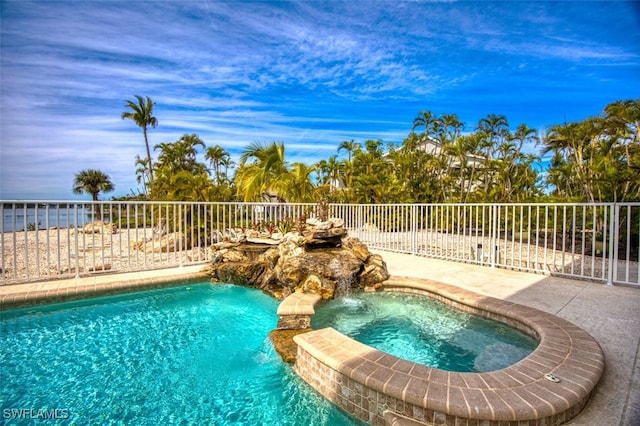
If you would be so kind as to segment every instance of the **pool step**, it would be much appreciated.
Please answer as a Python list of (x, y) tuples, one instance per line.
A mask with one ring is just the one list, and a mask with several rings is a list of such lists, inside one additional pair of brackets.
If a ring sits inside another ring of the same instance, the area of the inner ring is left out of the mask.
[(279, 318), (277, 326), (278, 329), (305, 329), (310, 327), (310, 317), (315, 314), (315, 306), (322, 298), (319, 294), (295, 292), (284, 299), (280, 304), (277, 311)]
[(295, 292), (284, 299), (280, 304), (277, 311), (278, 318), (277, 329), (270, 331), (269, 336), (275, 348), (285, 362), (294, 363), (296, 358), (297, 346), (293, 339), (296, 335), (308, 332), (313, 331), (310, 327), (311, 316), (315, 314), (315, 305), (323, 298), (319, 295), (310, 293)]

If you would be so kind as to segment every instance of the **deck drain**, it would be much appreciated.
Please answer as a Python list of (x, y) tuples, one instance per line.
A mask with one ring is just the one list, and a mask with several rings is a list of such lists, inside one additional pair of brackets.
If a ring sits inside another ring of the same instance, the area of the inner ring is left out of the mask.
[(551, 373), (547, 373), (549, 374), (545, 374), (544, 377), (545, 379), (551, 382), (556, 383), (560, 382), (560, 378)]

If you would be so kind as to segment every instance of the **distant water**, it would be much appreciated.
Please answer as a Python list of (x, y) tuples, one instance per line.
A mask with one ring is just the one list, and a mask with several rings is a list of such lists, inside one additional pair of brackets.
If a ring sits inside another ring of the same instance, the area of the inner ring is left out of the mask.
[(65, 228), (69, 226), (81, 226), (93, 220), (93, 215), (88, 209), (80, 207), (74, 209), (74, 206), (66, 207), (49, 207), (43, 206), (38, 208), (32, 207), (25, 208), (21, 207), (14, 208), (3, 206), (1, 207), (2, 212), (0, 228), (3, 232), (30, 230), (38, 229), (42, 230), (54, 227), (61, 228)]

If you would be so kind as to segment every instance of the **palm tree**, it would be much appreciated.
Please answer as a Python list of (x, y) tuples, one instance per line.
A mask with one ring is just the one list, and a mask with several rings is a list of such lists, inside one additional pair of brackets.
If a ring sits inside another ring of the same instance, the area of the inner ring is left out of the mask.
[(476, 174), (479, 163), (482, 158), (481, 148), (483, 140), (482, 134), (477, 132), (467, 135), (462, 135), (459, 139), (464, 158), (461, 158), (461, 164), (464, 164), (464, 168), (465, 184), (463, 192), (464, 194), (462, 200), (464, 202), (468, 202), (470, 197), (478, 185)]
[(148, 194), (148, 190), (150, 185), (149, 177), (149, 173), (148, 160), (142, 158), (138, 155), (136, 155), (135, 160), (135, 164), (137, 167), (135, 172), (136, 174), (136, 178), (138, 183), (143, 185), (144, 194)]
[(430, 137), (434, 130), (434, 126), (437, 121), (437, 116), (430, 111), (423, 111), (414, 119), (412, 127), (412, 131), (419, 127), (425, 127), (424, 134)]
[(621, 197), (614, 197), (613, 200), (624, 200), (628, 201), (640, 199), (640, 154), (640, 98), (633, 100), (617, 101), (605, 107), (603, 114), (607, 128), (606, 132), (611, 140), (615, 141), (611, 157), (618, 158), (621, 164), (618, 168), (625, 182)]
[[(162, 181), (166, 181), (166, 185), (162, 188), (163, 192), (163, 199), (173, 201), (193, 201), (202, 202), (211, 201), (214, 187), (206, 172), (192, 173), (186, 170), (181, 170), (176, 173), (172, 173), (165, 179), (158, 178), (157, 182), (158, 184)], [(161, 174), (164, 170), (160, 169)]]
[(195, 134), (184, 134), (179, 141), (172, 143), (162, 143), (154, 145), (154, 149), (160, 149), (160, 153), (158, 157), (158, 166), (166, 167), (175, 172), (183, 170), (189, 171), (193, 173), (200, 173), (206, 170), (206, 166), (196, 160), (198, 146), (205, 148), (205, 143)]
[(500, 145), (507, 137), (509, 133), (509, 127), (507, 119), (505, 115), (488, 114), (487, 117), (480, 119), (475, 130), (482, 135), (482, 139), (481, 148), (483, 152), (484, 160), (484, 164), (482, 168), (482, 175), (480, 179), (483, 183), (485, 197), (490, 193), (491, 187), (495, 181), (497, 172), (496, 167), (495, 157)]
[(229, 153), (218, 145), (214, 145), (216, 146), (206, 148), (205, 159), (209, 161), (213, 168), (214, 176), (217, 182), (219, 182), (221, 177), (220, 168), (224, 160), (229, 158)]
[(125, 106), (131, 109), (131, 111), (122, 112), (121, 117), (123, 119), (130, 119), (137, 125), (142, 128), (144, 137), (147, 154), (147, 158), (149, 169), (150, 180), (153, 181), (153, 167), (147, 133), (147, 127), (150, 126), (154, 128), (157, 126), (158, 122), (156, 118), (152, 115), (155, 103), (147, 96), (146, 100), (141, 96), (135, 95), (138, 101), (137, 103), (129, 100), (125, 101)]
[(634, 100), (616, 101), (606, 106), (604, 112), (604, 116), (608, 123), (622, 138), (636, 143), (640, 142), (640, 98)]
[(490, 143), (486, 145), (487, 150), (486, 154), (488, 158), (492, 158), (500, 143), (507, 136), (509, 131), (509, 127), (507, 119), (505, 115), (488, 114), (487, 117), (480, 119), (476, 129), (477, 130), (485, 134), (488, 138)]
[(351, 163), (352, 157), (354, 153), (354, 152), (361, 148), (361, 146), (359, 143), (355, 143), (354, 140), (346, 141), (346, 140), (342, 142), (341, 142), (337, 149), (339, 153), (342, 149), (343, 149), (347, 151), (348, 157), (348, 162)]
[(315, 164), (315, 168), (316, 178), (319, 185), (325, 185), (329, 179), (329, 175), (328, 164), (327, 160), (322, 159)]
[(330, 186), (331, 192), (337, 188), (343, 188), (344, 184), (342, 177), (342, 165), (337, 159), (337, 155), (332, 155), (326, 163), (328, 182)]
[(572, 183), (579, 186), (587, 201), (592, 203), (596, 201), (595, 188), (598, 182), (597, 170), (593, 166), (599, 156), (608, 154), (608, 152), (599, 152), (600, 138), (603, 127), (603, 120), (599, 118), (589, 118), (583, 121), (553, 126), (546, 135), (542, 155), (552, 152), (559, 153), (567, 160), (567, 164), (571, 167)]
[(223, 157), (220, 161), (220, 166), (224, 166), (224, 177), (223, 181), (228, 183), (229, 179), (229, 168), (235, 166), (236, 163), (233, 161), (231, 159), (228, 155), (227, 157)]
[(382, 147), (383, 140), (367, 140), (365, 143), (365, 149), (356, 151), (353, 160), (353, 176), (349, 178), (350, 182), (345, 195), (352, 201), (370, 203), (382, 203), (393, 202), (402, 191), (400, 185), (396, 185), (391, 159), (386, 155)]
[[(98, 201), (98, 196), (100, 192), (110, 192), (114, 191), (115, 187), (110, 178), (110, 177), (100, 170), (91, 169), (87, 169), (79, 172), (75, 175), (72, 189), (73, 193), (78, 194), (86, 193), (91, 195), (93, 201)], [(98, 218), (102, 218), (97, 205), (94, 205), (94, 210)]]
[(540, 142), (540, 139), (537, 133), (537, 130), (529, 127), (525, 124), (520, 124), (517, 128), (515, 132), (510, 138), (513, 142), (514, 139), (518, 143), (517, 147), (517, 151), (521, 152), (523, 146), (526, 142), (533, 143), (537, 146)]
[(110, 192), (114, 191), (115, 187), (111, 181), (110, 177), (100, 170), (90, 169), (86, 169), (75, 174), (72, 191), (76, 194), (86, 193), (91, 195), (93, 201), (98, 201), (98, 196), (100, 192)]
[(240, 165), (236, 175), (236, 182), (239, 195), (243, 197), (244, 201), (252, 201), (262, 196), (267, 192), (271, 190), (275, 190), (274, 185), (289, 172), (284, 158), (285, 152), (284, 144), (280, 142), (273, 142), (269, 144), (254, 143), (249, 145), (240, 157)]
[(155, 167), (156, 176), (154, 180), (151, 184), (151, 194), (153, 199), (159, 199), (176, 200), (183, 196), (186, 192), (182, 191), (179, 197), (175, 198), (172, 194), (176, 192), (174, 186), (178, 175), (182, 176), (179, 181), (180, 185), (191, 180), (183, 178), (185, 174), (189, 175), (198, 176), (204, 174), (208, 176), (207, 168), (205, 164), (197, 161), (197, 147), (205, 147), (204, 142), (195, 134), (185, 134), (178, 141), (171, 143), (165, 143), (155, 144), (154, 149), (160, 150)]
[(352, 180), (354, 169), (354, 164), (352, 160), (356, 154), (361, 151), (361, 144), (357, 143), (356, 144), (353, 140), (341, 142), (337, 149), (338, 153), (342, 150), (346, 150), (348, 155), (348, 159), (342, 161), (343, 165), (345, 179), (344, 180), (345, 187), (349, 188), (352, 184)]
[(290, 202), (311, 202), (315, 200), (315, 192), (316, 188), (312, 181), (311, 176), (316, 169), (315, 165), (309, 167), (303, 163), (292, 163), (291, 170), (273, 183), (272, 189), (276, 191), (279, 196)]
[(455, 143), (464, 128), (464, 123), (460, 121), (460, 120), (456, 114), (442, 114), (436, 122), (439, 129), (442, 135), (441, 139), (450, 143)]
[[(404, 151), (414, 152), (421, 145), (422, 141), (420, 137), (413, 130), (403, 141), (401, 149)], [(427, 152), (424, 149), (423, 152)]]

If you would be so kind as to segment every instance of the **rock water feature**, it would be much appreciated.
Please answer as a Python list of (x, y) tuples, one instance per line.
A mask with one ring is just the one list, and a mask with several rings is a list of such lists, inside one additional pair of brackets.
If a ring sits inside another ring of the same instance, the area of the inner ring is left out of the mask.
[(346, 278), (345, 279), (341, 279), (336, 283), (336, 287), (334, 291), (334, 297), (348, 297), (351, 293), (351, 289), (352, 283), (350, 279)]
[[(226, 241), (214, 244), (210, 249), (211, 262), (209, 272), (213, 281), (226, 282), (260, 289), (277, 299), (282, 300), (294, 293), (325, 299), (347, 294), (353, 289), (365, 290), (378, 288), (389, 276), (385, 263), (380, 255), (370, 253), (366, 245), (359, 240), (348, 236), (342, 219), (330, 218), (325, 221), (310, 219), (298, 224), (298, 231), (283, 234), (262, 235), (254, 233), (242, 233), (237, 241)], [(309, 330), (310, 316), (308, 312), (294, 312), (284, 315), (279, 311), (278, 328), (269, 333), (274, 345), (285, 361), (292, 362), (295, 356), (295, 345), (292, 340), (293, 336)]]
[(341, 219), (333, 218), (323, 222), (313, 219), (307, 220), (302, 232), (290, 232), (285, 235), (277, 233), (270, 236), (243, 234), (235, 242), (227, 241), (214, 244), (209, 250), (211, 262), (209, 272), (214, 281), (231, 283), (260, 289), (277, 299), (283, 299), (294, 292), (313, 293), (319, 294), (324, 300), (333, 298), (337, 288), (349, 284), (349, 288), (362, 289), (375, 286), (389, 278), (386, 266), (380, 255), (370, 253), (366, 245), (356, 238), (349, 237)]

